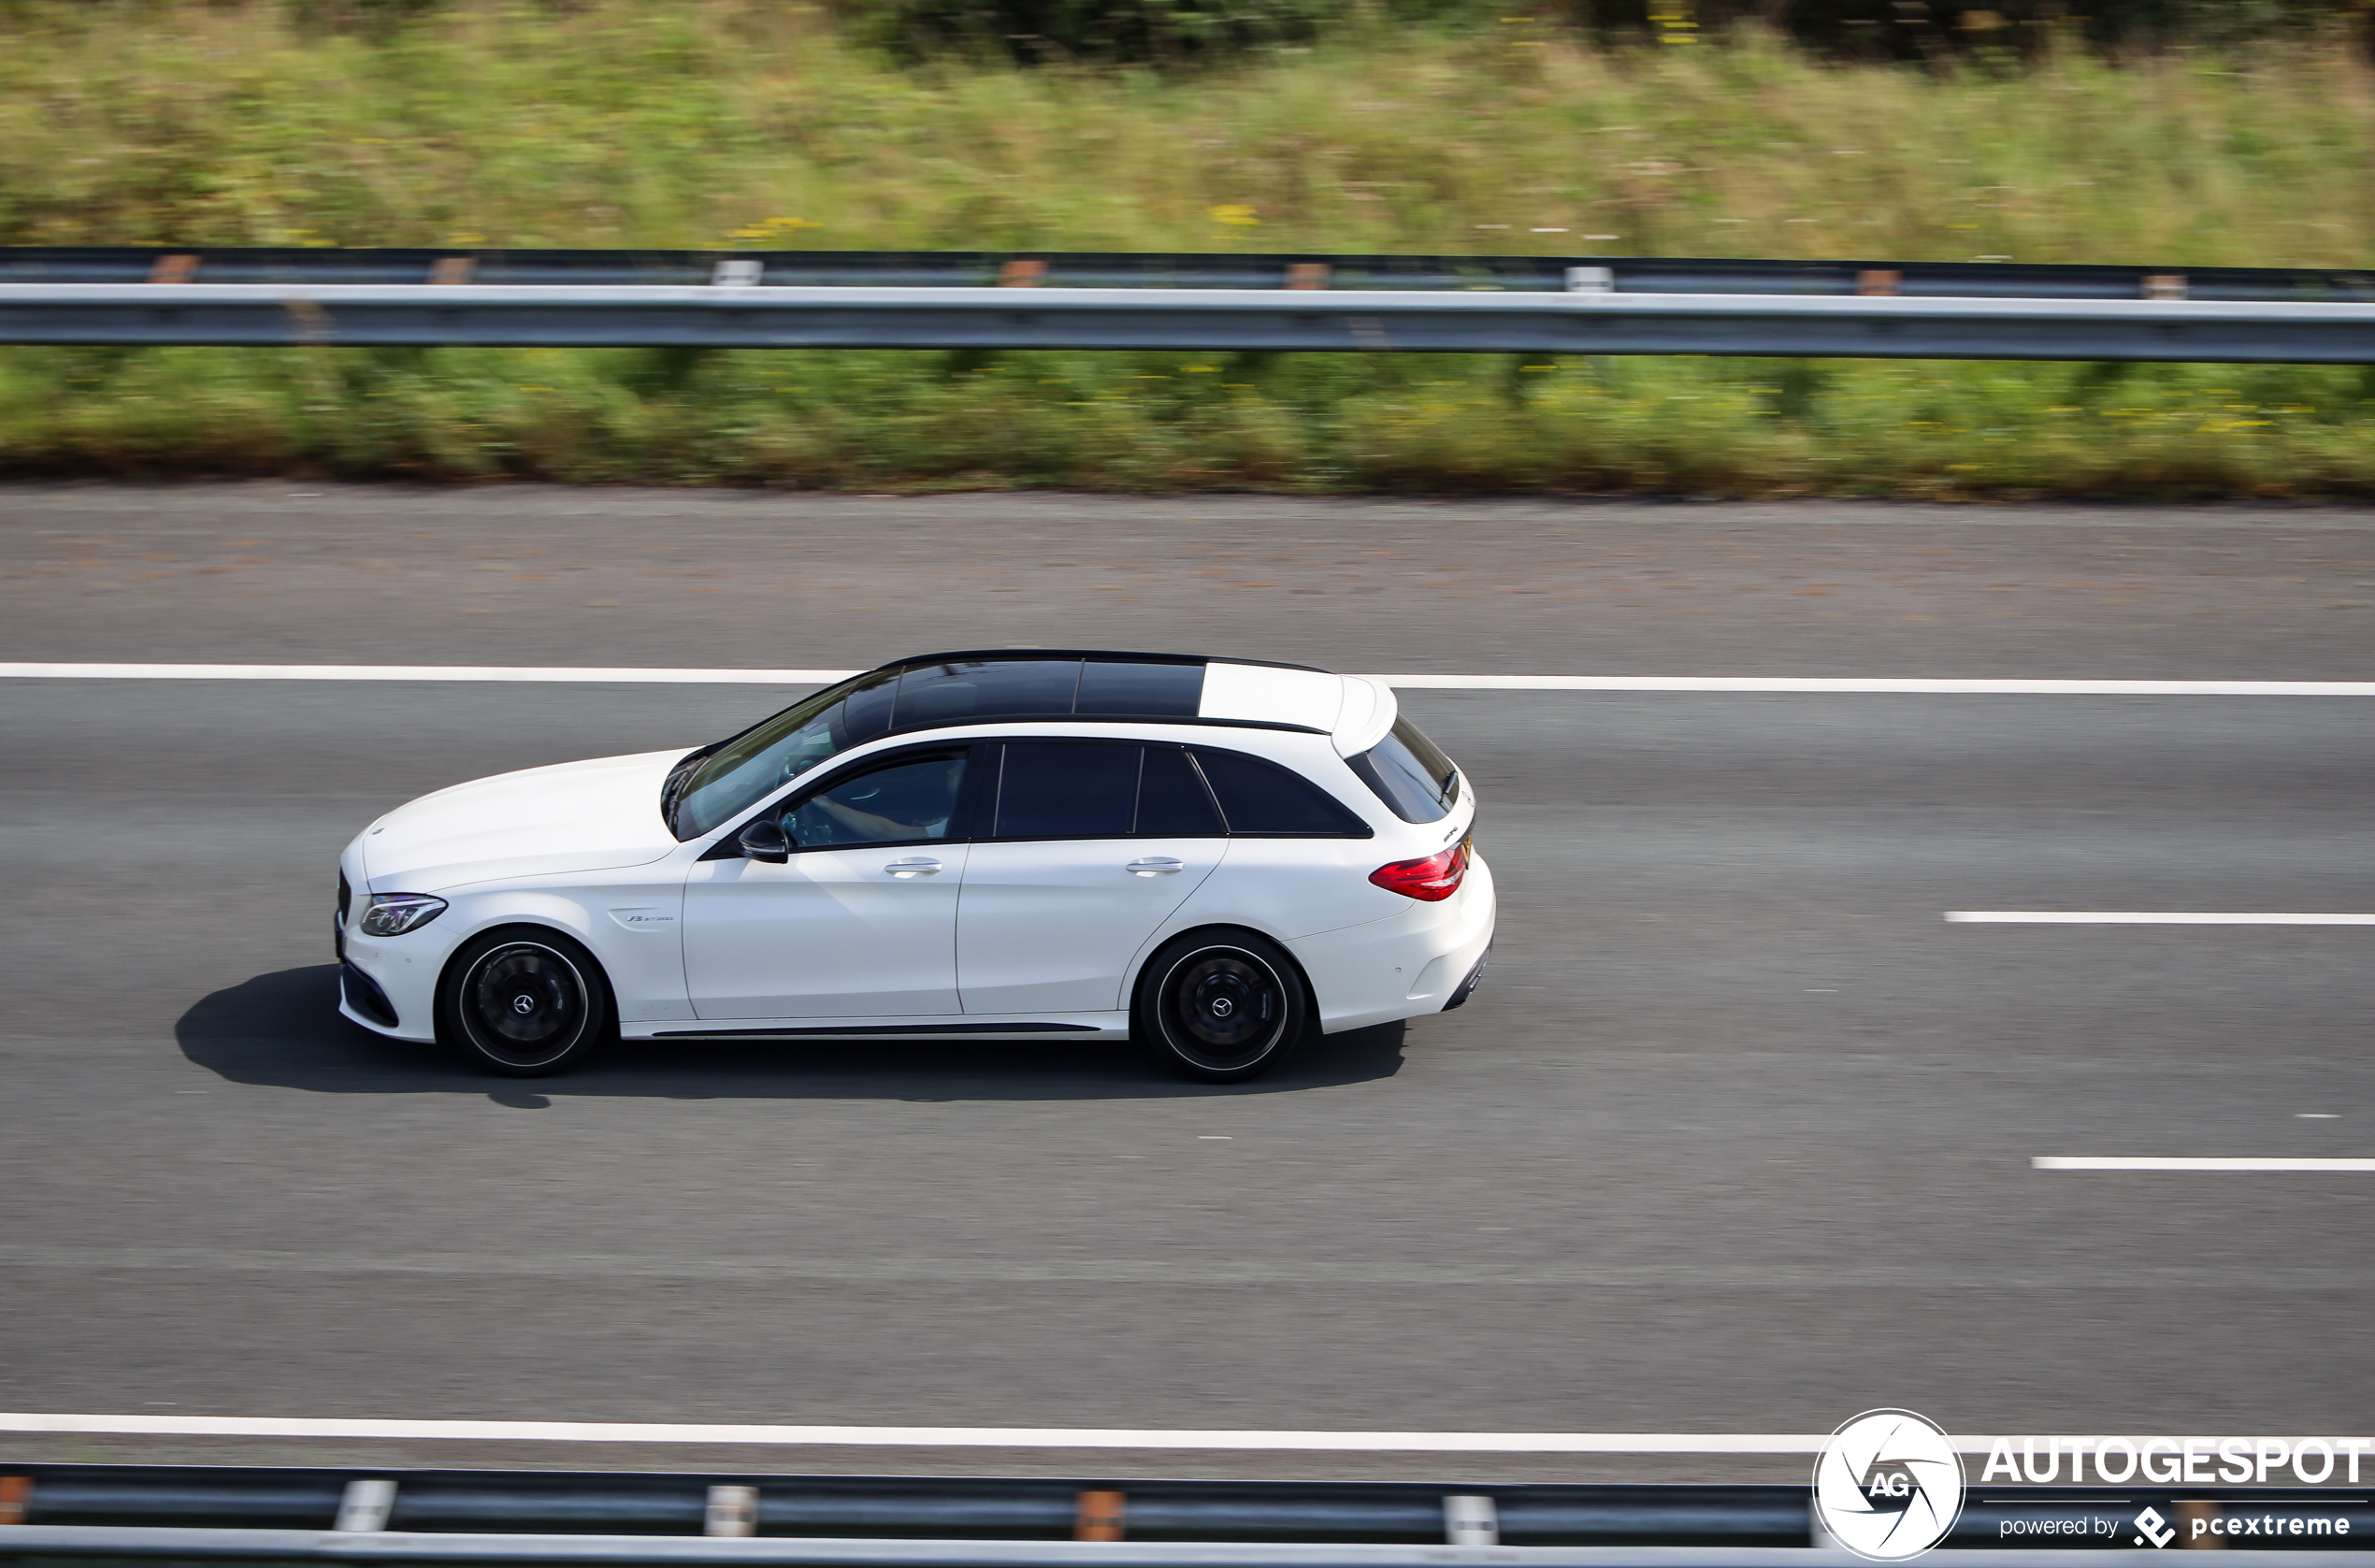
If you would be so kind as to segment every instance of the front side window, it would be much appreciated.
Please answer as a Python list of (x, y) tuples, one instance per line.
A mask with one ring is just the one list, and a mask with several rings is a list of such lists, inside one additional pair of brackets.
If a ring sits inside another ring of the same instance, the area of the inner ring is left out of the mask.
[(948, 839), (962, 789), (967, 756), (961, 752), (907, 757), (837, 783), (803, 799), (785, 812), (782, 823), (797, 849), (810, 849), (930, 842)]
[(698, 837), (727, 823), (783, 785), (839, 754), (888, 730), (898, 674), (874, 672), (815, 694), (722, 744), (670, 782), (666, 798), (672, 803), (669, 825), (680, 841)]
[(1349, 766), (1401, 819), (1414, 824), (1436, 821), (1447, 815), (1458, 798), (1459, 774), (1449, 758), (1405, 717), (1398, 717), (1388, 736), (1367, 751), (1346, 759)]

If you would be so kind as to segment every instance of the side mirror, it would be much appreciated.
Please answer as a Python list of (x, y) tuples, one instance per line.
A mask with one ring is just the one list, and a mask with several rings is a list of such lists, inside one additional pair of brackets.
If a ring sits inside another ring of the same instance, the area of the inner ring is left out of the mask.
[(737, 838), (745, 858), (768, 863), (782, 864), (787, 861), (792, 842), (779, 821), (770, 817), (762, 817), (745, 827)]

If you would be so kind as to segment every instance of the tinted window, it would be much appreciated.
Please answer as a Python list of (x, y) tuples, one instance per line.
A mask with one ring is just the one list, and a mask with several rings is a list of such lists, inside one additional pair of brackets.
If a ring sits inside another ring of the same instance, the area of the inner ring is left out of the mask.
[(966, 757), (961, 753), (908, 758), (836, 784), (792, 808), (782, 821), (796, 844), (802, 849), (941, 840), (949, 836), (950, 820), (961, 790)]
[(1347, 759), (1354, 771), (1405, 822), (1419, 823), (1440, 820), (1457, 797), (1457, 770), (1447, 757), (1406, 718), (1398, 718), (1388, 737), (1368, 751)]
[(873, 674), (819, 692), (728, 741), (695, 765), (679, 786), (670, 824), (680, 839), (695, 838), (730, 820), (786, 783), (839, 753), (884, 732), (888, 726), (894, 675)]
[(1023, 742), (1005, 745), (993, 834), (1000, 838), (1117, 837), (1130, 833), (1140, 767), (1140, 746), (1122, 744)]
[(1189, 665), (1089, 661), (1082, 668), (1075, 712), (1081, 714), (1180, 717), (1194, 717), (1199, 713), (1205, 668), (1198, 663)]
[(1197, 757), (1219, 802), (1231, 834), (1313, 836), (1367, 836), (1371, 830), (1348, 811), (1314, 785), (1275, 765), (1238, 754), (1199, 751)]
[(978, 718), (1070, 714), (1082, 670), (1078, 661), (983, 661), (928, 666), (908, 670), (900, 680), (895, 723), (902, 727), (957, 723)]
[(1226, 829), (1187, 752), (1173, 747), (1146, 747), (1140, 779), (1135, 832), (1141, 836), (1176, 837), (1218, 835)]

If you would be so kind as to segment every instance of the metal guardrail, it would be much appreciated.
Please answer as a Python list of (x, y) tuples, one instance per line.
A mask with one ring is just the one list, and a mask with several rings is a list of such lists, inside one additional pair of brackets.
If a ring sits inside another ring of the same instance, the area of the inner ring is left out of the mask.
[(15, 1522), (26, 1525), (188, 1527), (320, 1531), (340, 1521), (407, 1532), (505, 1532), (698, 1535), (717, 1525), (721, 1506), (753, 1532), (773, 1536), (1065, 1541), (1328, 1543), (1413, 1546), (1447, 1543), (1456, 1521), (1478, 1517), (1447, 1507), (1447, 1497), (1480, 1497), (1486, 1532), (1498, 1542), (1534, 1546), (1648, 1544), (1801, 1547), (1808, 1544), (1807, 1489), (1801, 1486), (1569, 1485), (1533, 1483), (1487, 1489), (1381, 1482), (1088, 1481), (1016, 1478), (930, 1478), (571, 1472), (377, 1471), (183, 1466), (0, 1465), (21, 1489)]
[[(1009, 1543), (667, 1538), (619, 1536), (370, 1535), (286, 1531), (221, 1531), (27, 1527), (0, 1532), (0, 1563), (79, 1562), (412, 1563), (441, 1565), (557, 1562), (586, 1564), (767, 1564), (796, 1568), (1867, 1568), (1864, 1561), (1843, 1551), (1803, 1548), (1584, 1547), (1384, 1547), (1270, 1545), (1171, 1546), (1088, 1543)], [(2137, 1560), (2134, 1551), (2015, 1549), (1957, 1553), (1956, 1568), (2126, 1568)], [(2223, 1568), (2360, 1568), (2365, 1557), (2350, 1552), (2229, 1550)]]
[(2013, 298), (2375, 301), (2375, 269), (2195, 268), (2169, 266), (2088, 266), (1882, 261), (1400, 254), (755, 251), (710, 252), (316, 248), (62, 247), (0, 249), (0, 283), (487, 284), (510, 286), (693, 286), (732, 282), (764, 286), (898, 287), (1015, 286), (1331, 291), (1570, 291), (1580, 269), (1592, 283), (1618, 293)]
[(1649, 294), (1586, 288), (1569, 292), (905, 287), (163, 283), (0, 283), (0, 342), (69, 344), (662, 346), (666, 347), (1474, 352), (1551, 353), (2375, 363), (2375, 303)]
[[(1588, 1547), (1395, 1547), (1268, 1545), (1173, 1546), (1090, 1543), (900, 1542), (568, 1536), (363, 1534), (287, 1531), (226, 1531), (24, 1527), (0, 1531), (0, 1563), (142, 1561), (271, 1563), (512, 1564), (530, 1561), (589, 1564), (770, 1564), (794, 1568), (1867, 1568), (1864, 1561), (1843, 1551), (1797, 1548)], [(2031, 1549), (1959, 1552), (1956, 1568), (2127, 1568), (2136, 1553)], [(2355, 1552), (2227, 1551), (2223, 1568), (2359, 1568), (2366, 1559)]]
[[(0, 1463), (0, 1563), (54, 1557), (173, 1556), (254, 1560), (368, 1555), (413, 1561), (562, 1557), (584, 1561), (656, 1561), (718, 1549), (763, 1561), (1072, 1568), (1085, 1550), (1107, 1568), (1251, 1562), (1380, 1568), (1407, 1563), (1810, 1562), (1813, 1538), (1805, 1485), (1519, 1484), (1465, 1489), (1409, 1483), (1072, 1480), (427, 1470), (408, 1472), (220, 1467)], [(2017, 1542), (2058, 1560), (2152, 1508), (2185, 1539), (2230, 1539), (2189, 1528), (2216, 1515), (2324, 1518), (2327, 1533), (2283, 1536), (2287, 1546), (2375, 1549), (2375, 1500), (2360, 1489), (2124, 1488), (1974, 1488), (1946, 1547), (1966, 1568)], [(2034, 1521), (2084, 1515), (2094, 1521), (2082, 1534), (2039, 1532)]]

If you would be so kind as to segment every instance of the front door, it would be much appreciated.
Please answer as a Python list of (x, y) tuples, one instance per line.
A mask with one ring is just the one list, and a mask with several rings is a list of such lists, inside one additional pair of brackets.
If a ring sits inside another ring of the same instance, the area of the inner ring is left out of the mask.
[(885, 1017), (958, 1013), (955, 950), (957, 903), (969, 846), (950, 827), (963, 791), (967, 754), (959, 750), (896, 756), (799, 796), (776, 811), (795, 846), (781, 866), (741, 857), (698, 862), (687, 882), (684, 919), (685, 971), (694, 1010), (701, 1020)]
[(1228, 843), (1203, 785), (1183, 749), (1116, 742), (1030, 741), (1006, 743), (995, 788), (985, 787), (980, 836), (968, 858), (957, 922), (958, 983), (965, 1013), (1000, 1014), (1110, 1012), (1127, 1005), (1120, 993), (1130, 959), (1219, 862)]

